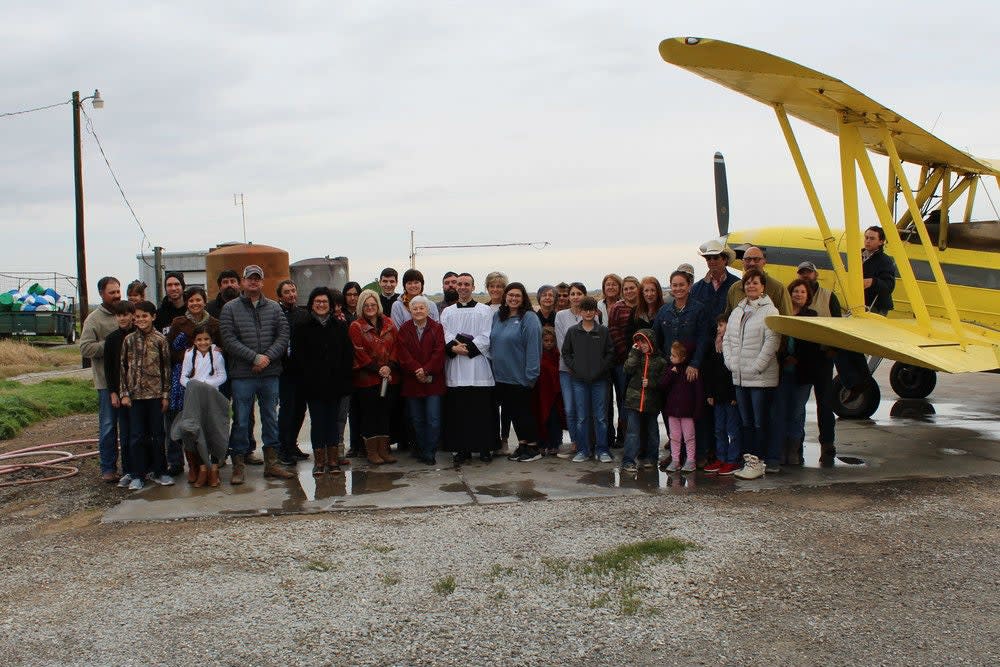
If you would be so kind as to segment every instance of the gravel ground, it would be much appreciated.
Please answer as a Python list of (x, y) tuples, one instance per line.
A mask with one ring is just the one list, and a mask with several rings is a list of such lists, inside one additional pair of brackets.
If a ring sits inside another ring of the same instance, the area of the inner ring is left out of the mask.
[[(1000, 593), (996, 578), (1000, 560), (1000, 479), (993, 477), (830, 487), (738, 494), (615, 498), (401, 511), (341, 512), (321, 515), (102, 525), (99, 516), (115, 497), (95, 481), (90, 460), (79, 478), (0, 494), (0, 654), (4, 665), (274, 665), (468, 665), (648, 665), (996, 665), (1000, 659)], [(591, 556), (623, 544), (668, 536), (695, 544), (678, 560), (647, 562), (636, 569), (596, 573), (587, 569)], [(19, 446), (42, 436), (32, 431)]]

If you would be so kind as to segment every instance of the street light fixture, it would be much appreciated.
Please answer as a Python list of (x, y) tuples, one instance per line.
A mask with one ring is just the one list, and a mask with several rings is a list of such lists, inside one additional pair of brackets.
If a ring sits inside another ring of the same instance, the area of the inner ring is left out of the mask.
[(72, 96), (73, 131), (74, 171), (76, 216), (77, 270), (77, 276), (79, 299), (79, 320), (81, 329), (89, 311), (87, 289), (84, 219), (83, 189), (82, 172), (82, 148), (80, 118), (81, 104), (87, 100), (91, 100), (94, 109), (103, 109), (104, 101), (101, 97), (99, 92), (96, 88), (93, 95), (81, 99), (79, 91), (73, 91)]

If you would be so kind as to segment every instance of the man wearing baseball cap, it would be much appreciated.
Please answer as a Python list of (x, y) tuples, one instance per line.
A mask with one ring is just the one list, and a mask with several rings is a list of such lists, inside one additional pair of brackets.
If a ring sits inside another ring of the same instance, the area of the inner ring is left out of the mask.
[[(820, 463), (832, 463), (835, 452), (835, 417), (832, 406), (833, 396), (833, 385), (832, 380), (835, 358), (839, 355), (836, 349), (824, 347), (824, 353), (820, 360), (820, 365), (816, 370), (816, 382), (813, 387), (817, 410), (817, 419), (821, 449)], [(814, 262), (804, 261), (797, 266), (798, 277), (808, 283), (813, 294), (813, 298), (810, 307), (821, 317), (841, 317), (842, 313), (838, 298), (832, 291), (821, 286), (818, 281), (818, 271)]]
[(249, 435), (250, 421), (255, 399), (258, 403), (262, 427), (262, 440), (265, 464), (264, 476), (287, 479), (295, 476), (278, 464), (279, 433), (277, 419), (277, 409), (282, 362), (289, 342), (289, 325), (279, 305), (262, 294), (264, 272), (259, 265), (249, 265), (243, 269), (241, 285), (243, 292), (241, 296), (225, 304), (220, 314), (220, 325), (222, 340), (229, 363), (228, 371), (232, 387), (234, 415), (234, 431), (231, 440), (233, 469), (231, 484), (242, 484), (244, 480), (244, 457), (250, 452)]

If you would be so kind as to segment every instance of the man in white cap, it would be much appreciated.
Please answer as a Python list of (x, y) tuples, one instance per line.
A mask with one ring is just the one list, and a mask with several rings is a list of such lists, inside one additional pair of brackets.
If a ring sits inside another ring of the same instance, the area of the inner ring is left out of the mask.
[(241, 484), (244, 480), (244, 458), (250, 451), (249, 437), (250, 417), (256, 399), (260, 412), (266, 477), (289, 479), (295, 475), (278, 465), (279, 432), (277, 420), (277, 407), (279, 395), (279, 378), (289, 339), (289, 324), (279, 305), (262, 294), (264, 272), (259, 265), (250, 265), (244, 268), (241, 286), (244, 294), (224, 305), (220, 314), (220, 330), (229, 365), (228, 371), (232, 388), (234, 415), (234, 432), (231, 441), (233, 469), (231, 484)]
[(700, 247), (699, 254), (705, 259), (708, 271), (705, 277), (694, 284), (690, 293), (690, 298), (703, 303), (708, 310), (709, 320), (714, 324), (716, 319), (725, 309), (728, 292), (731, 286), (739, 281), (739, 277), (729, 271), (727, 267), (735, 258), (734, 251), (717, 240), (711, 240)]

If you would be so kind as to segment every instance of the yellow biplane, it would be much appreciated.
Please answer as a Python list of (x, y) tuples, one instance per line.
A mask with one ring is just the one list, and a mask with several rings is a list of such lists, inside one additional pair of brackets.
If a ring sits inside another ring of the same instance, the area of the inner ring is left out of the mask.
[[(788, 284), (801, 261), (813, 261), (820, 270), (821, 282), (835, 289), (849, 317), (825, 318), (770, 317), (767, 324), (780, 333), (896, 361), (890, 375), (894, 390), (905, 398), (927, 396), (934, 387), (936, 371), (954, 373), (1000, 370), (1000, 221), (971, 222), (973, 204), (980, 178), (993, 177), (1000, 185), (1000, 162), (976, 158), (955, 148), (839, 80), (774, 55), (718, 40), (682, 36), (661, 41), (659, 48), (662, 59), (773, 107), (818, 227), (761, 229), (729, 233), (720, 216), (720, 236), (736, 251), (751, 243), (768, 248), (768, 271)], [(866, 311), (863, 297), (858, 173), (869, 196), (877, 222), (884, 228), (888, 242), (886, 250), (895, 260), (899, 275), (894, 295), (895, 309), (886, 317)], [(788, 117), (792, 116), (825, 130), (838, 138), (845, 229), (830, 228)], [(838, 411), (842, 416), (869, 417), (879, 405), (878, 386), (873, 381), (869, 390)], [(868, 151), (889, 157), (889, 178), (884, 189), (875, 173)], [(951, 210), (964, 196), (965, 206), (962, 221), (952, 221)], [(906, 208), (897, 219), (892, 213), (897, 194), (904, 196)], [(903, 163), (920, 166), (919, 177), (911, 184)], [(721, 155), (715, 155), (718, 174)]]

